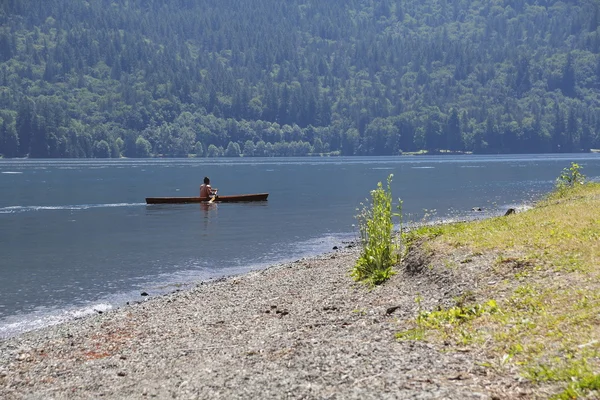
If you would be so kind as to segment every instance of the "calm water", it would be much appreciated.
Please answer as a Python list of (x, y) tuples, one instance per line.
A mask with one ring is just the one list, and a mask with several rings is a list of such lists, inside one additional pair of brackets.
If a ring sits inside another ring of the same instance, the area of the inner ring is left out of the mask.
[[(145, 291), (153, 295), (171, 291), (197, 280), (237, 273), (330, 250), (355, 237), (354, 220), (356, 209), (378, 182), (394, 172), (393, 195), (403, 199), (405, 220), (421, 220), (426, 210), (440, 218), (461, 218), (472, 215), (471, 208), (480, 205), (488, 214), (500, 214), (510, 207), (522, 205), (550, 191), (559, 172), (573, 161), (580, 163), (588, 177), (600, 178), (600, 157), (593, 155), (494, 156), (291, 159), (183, 160), (39, 160), (0, 160), (0, 338), (140, 299), (140, 292)], [(269, 192), (269, 201), (261, 203), (201, 205), (145, 205), (144, 197), (197, 195), (199, 185), (206, 174), (222, 195)]]

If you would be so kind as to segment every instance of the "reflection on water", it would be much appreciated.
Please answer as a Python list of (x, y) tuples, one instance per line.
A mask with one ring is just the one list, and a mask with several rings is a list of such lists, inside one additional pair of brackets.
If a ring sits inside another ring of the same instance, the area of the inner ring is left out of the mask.
[(208, 212), (211, 208), (215, 209), (217, 207), (217, 203), (200, 203), (200, 206), (201, 210), (205, 212), (205, 218), (208, 218)]
[(216, 221), (217, 217), (218, 205), (217, 203), (199, 203), (199, 205), (201, 212), (203, 224), (203, 236), (209, 236), (210, 232), (211, 219)]

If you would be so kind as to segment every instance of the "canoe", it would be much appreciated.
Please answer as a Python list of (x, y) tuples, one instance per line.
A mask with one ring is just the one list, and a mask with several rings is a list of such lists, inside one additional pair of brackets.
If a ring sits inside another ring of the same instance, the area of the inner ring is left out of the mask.
[[(211, 198), (191, 197), (150, 197), (145, 199), (147, 204), (173, 204), (196, 203), (201, 203), (210, 201)], [(266, 201), (269, 193), (260, 193), (258, 194), (249, 194), (216, 196), (214, 202), (224, 203), (243, 202), (247, 202)]]

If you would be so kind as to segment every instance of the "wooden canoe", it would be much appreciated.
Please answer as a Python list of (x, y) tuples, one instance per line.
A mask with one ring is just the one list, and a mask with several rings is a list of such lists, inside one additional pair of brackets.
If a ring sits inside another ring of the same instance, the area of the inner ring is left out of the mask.
[[(196, 203), (210, 202), (211, 198), (191, 197), (150, 197), (145, 199), (147, 204), (173, 204)], [(216, 196), (214, 202), (226, 203), (239, 202), (245, 202), (266, 201), (269, 193), (260, 193), (258, 194), (252, 194)]]

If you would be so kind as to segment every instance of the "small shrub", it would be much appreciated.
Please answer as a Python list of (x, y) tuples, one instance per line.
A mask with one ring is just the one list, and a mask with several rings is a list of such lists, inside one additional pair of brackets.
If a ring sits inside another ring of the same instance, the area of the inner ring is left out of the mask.
[(583, 184), (586, 178), (581, 171), (582, 168), (579, 164), (572, 162), (570, 168), (564, 168), (560, 175), (557, 179), (556, 184), (556, 189), (560, 192), (564, 192), (578, 184)]
[[(401, 218), (401, 213), (392, 213), (392, 205), (391, 182), (394, 175), (390, 174), (387, 180), (387, 190), (383, 188), (382, 183), (378, 183), (377, 188), (371, 192), (371, 204), (364, 205), (357, 217), (359, 228), (362, 251), (358, 260), (351, 273), (355, 280), (367, 282), (373, 286), (384, 282), (394, 274), (392, 267), (398, 260), (398, 247), (394, 240), (393, 233), (393, 217)], [(401, 201), (397, 209), (401, 210)]]

